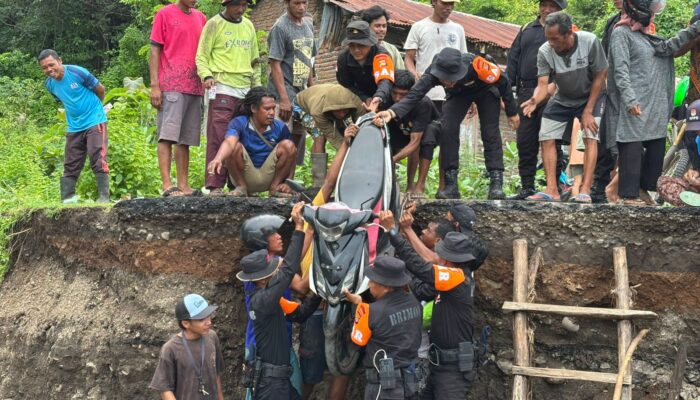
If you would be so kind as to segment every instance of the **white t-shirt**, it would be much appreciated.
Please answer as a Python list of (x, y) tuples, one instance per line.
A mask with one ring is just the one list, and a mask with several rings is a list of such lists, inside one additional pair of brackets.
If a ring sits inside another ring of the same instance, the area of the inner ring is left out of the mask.
[[(468, 51), (463, 26), (449, 20), (445, 23), (437, 23), (432, 21), (429, 16), (413, 24), (410, 30), (404, 46), (404, 50), (416, 50), (416, 69), (421, 75), (431, 63), (435, 55), (439, 53), (442, 49), (448, 47), (457, 49), (465, 53)], [(428, 92), (427, 96), (433, 100), (445, 100), (445, 92), (442, 86), (437, 86)]]

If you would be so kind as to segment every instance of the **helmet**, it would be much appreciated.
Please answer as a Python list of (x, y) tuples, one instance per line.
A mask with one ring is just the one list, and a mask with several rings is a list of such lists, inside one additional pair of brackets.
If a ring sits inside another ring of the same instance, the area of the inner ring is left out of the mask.
[(623, 3), (623, 8), (625, 12), (632, 20), (640, 22), (645, 27), (650, 25), (653, 15), (661, 13), (665, 7), (666, 3), (666, 0), (625, 0)]
[(267, 248), (268, 244), (267, 240), (269, 236), (277, 231), (284, 221), (283, 217), (276, 215), (265, 214), (253, 217), (246, 220), (241, 227), (241, 232), (240, 234), (241, 240), (250, 251), (255, 251)]

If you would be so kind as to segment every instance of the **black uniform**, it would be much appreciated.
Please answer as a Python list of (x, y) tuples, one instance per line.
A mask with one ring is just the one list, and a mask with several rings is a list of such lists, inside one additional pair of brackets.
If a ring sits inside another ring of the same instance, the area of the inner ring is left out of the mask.
[[(466, 76), (457, 82), (453, 88), (446, 89), (447, 97), (442, 107), (440, 143), (440, 154), (443, 170), (459, 169), (459, 165), (460, 125), (469, 110), (471, 103), (475, 102), (480, 116), (480, 124), (482, 141), (484, 145), (485, 164), (488, 171), (504, 171), (502, 143), (499, 125), (500, 107), (500, 102), (502, 98), (506, 106), (506, 113), (509, 117), (517, 114), (517, 105), (513, 97), (507, 77), (502, 73), (497, 83), (488, 84), (479, 80), (472, 66), (472, 62), (476, 56), (470, 53), (463, 53), (461, 61), (469, 66)], [(392, 106), (391, 110), (400, 118), (409, 113), (421, 100), (430, 89), (441, 84), (438, 78), (430, 73), (432, 67), (428, 67), (425, 72), (407, 95), (398, 103)]]
[(360, 65), (353, 57), (348, 49), (344, 50), (338, 55), (336, 77), (338, 83), (350, 90), (360, 98), (364, 102), (369, 98), (376, 97), (380, 97), (385, 104), (390, 101), (390, 95), (393, 84), (389, 79), (383, 79), (377, 84), (374, 77), (373, 64), (374, 57), (379, 54), (391, 55), (383, 48), (375, 45), (371, 49), (365, 61), (364, 65)]
[[(607, 144), (607, 139), (606, 128), (607, 124), (605, 115), (602, 115), (599, 130), (598, 154), (596, 165), (594, 172), (594, 183), (592, 189), (592, 195), (597, 202), (605, 199), (605, 187), (611, 182), (611, 174), (616, 165), (617, 159), (617, 155), (615, 149), (610, 148)], [(605, 26), (602, 43), (606, 56), (609, 49), (610, 37), (615, 26), (619, 22), (622, 14), (618, 13), (609, 18)]]
[[(466, 370), (460, 367), (455, 359), (460, 344), (473, 344), (473, 300), (469, 283), (467, 279), (450, 290), (445, 291), (439, 290), (434, 267), (431, 263), (425, 262), (401, 235), (395, 234), (390, 236), (391, 243), (394, 247), (399, 258), (406, 263), (406, 267), (421, 283), (413, 282), (412, 286), (419, 292), (428, 293), (435, 288), (438, 294), (434, 303), (430, 330), (431, 356), (430, 374), (427, 386), (421, 395), (421, 399), (451, 400), (455, 399), (464, 400), (476, 376), (476, 370), (473, 364)], [(421, 289), (422, 284), (427, 287)]]
[[(369, 304), (369, 325), (372, 335), (365, 349), (363, 364), (366, 370), (367, 383), (364, 396), (365, 400), (375, 400), (379, 393), (379, 399), (407, 399), (416, 396), (417, 387), (416, 368), (417, 352), (421, 342), (422, 308), (418, 302), (412, 294), (402, 290), (396, 289), (375, 302)], [(393, 359), (396, 377), (396, 387), (392, 389), (380, 388), (375, 365), (379, 366), (379, 359), (384, 358), (386, 351), (386, 357)]]
[(290, 378), (292, 370), (290, 364), (290, 352), (291, 344), (286, 319), (301, 322), (306, 319), (317, 309), (320, 302), (320, 297), (310, 295), (297, 310), (286, 318), (279, 303), (285, 291), (289, 286), (295, 274), (299, 272), (304, 233), (300, 231), (295, 231), (284, 259), (284, 265), (279, 268), (277, 273), (265, 288), (255, 290), (251, 296), (249, 317), (253, 324), (255, 336), (257, 356), (262, 360), (262, 369), (256, 391), (256, 400), (271, 399), (295, 399), (299, 397), (295, 390), (291, 387)]
[[(438, 145), (439, 133), (435, 127), (434, 121), (439, 119), (439, 113), (433, 102), (427, 97), (423, 97), (416, 106), (402, 118), (390, 121), (388, 124), (390, 135), (390, 142), (392, 155), (396, 154), (410, 143), (411, 135), (417, 133), (422, 133), (419, 149), (419, 158), (432, 160), (435, 147)], [(394, 102), (387, 104), (386, 108), (390, 107)]]
[[(538, 81), (537, 58), (539, 48), (546, 42), (544, 28), (538, 19), (524, 26), (516, 37), (508, 54), (507, 67), (507, 74), (511, 85), (515, 86), (519, 105), (533, 97)], [(530, 117), (525, 116), (519, 109), (520, 125), (516, 132), (519, 161), (518, 166), (520, 178), (535, 177), (539, 150), (539, 134), (544, 106), (539, 106)]]

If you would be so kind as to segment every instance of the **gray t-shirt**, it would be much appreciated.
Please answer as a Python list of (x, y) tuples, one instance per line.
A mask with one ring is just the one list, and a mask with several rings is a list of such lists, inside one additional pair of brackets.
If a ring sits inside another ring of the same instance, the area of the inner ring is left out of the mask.
[[(277, 19), (268, 36), (269, 54), (269, 59), (280, 61), (288, 96), (293, 100), (298, 92), (306, 88), (308, 80), (317, 50), (315, 44), (313, 26), (309, 18), (304, 18), (301, 25), (296, 25), (286, 13)], [(278, 94), (271, 77), (268, 86), (273, 93)]]
[(569, 53), (560, 55), (546, 42), (539, 48), (537, 60), (538, 66), (538, 77), (552, 75), (558, 89), (552, 100), (566, 107), (579, 107), (587, 102), (591, 89), (593, 80), (596, 74), (608, 68), (605, 52), (600, 42), (594, 34), (583, 31), (574, 32), (575, 38), (575, 46)]
[(197, 340), (187, 342), (193, 358), (196, 364), (195, 368), (183, 344), (182, 334), (175, 335), (161, 347), (159, 362), (149, 387), (160, 392), (172, 391), (178, 400), (215, 400), (217, 396), (216, 378), (223, 372), (223, 358), (218, 337), (214, 331), (210, 330), (208, 336), (204, 338), (205, 358), (202, 374), (202, 381), (209, 396), (200, 396), (199, 391), (199, 382), (195, 371), (200, 369), (202, 357), (201, 348), (201, 342)]

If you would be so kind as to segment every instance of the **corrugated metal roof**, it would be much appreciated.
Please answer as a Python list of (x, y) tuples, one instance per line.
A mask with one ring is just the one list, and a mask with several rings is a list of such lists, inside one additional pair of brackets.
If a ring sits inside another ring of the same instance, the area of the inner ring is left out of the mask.
[[(450, 16), (451, 20), (462, 25), (465, 31), (466, 37), (472, 41), (488, 43), (508, 50), (519, 31), (520, 27), (516, 25), (497, 21), (455, 11)], [(355, 13), (375, 5), (379, 5), (388, 11), (390, 15), (390, 24), (401, 26), (410, 26), (416, 22), (432, 14), (432, 6), (408, 0), (327, 0), (348, 11)]]

